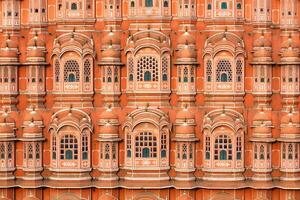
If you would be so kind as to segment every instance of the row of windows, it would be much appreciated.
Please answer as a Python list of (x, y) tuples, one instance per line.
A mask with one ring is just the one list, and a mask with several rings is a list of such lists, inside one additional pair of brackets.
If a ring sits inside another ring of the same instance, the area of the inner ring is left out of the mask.
[[(65, 135), (60, 141), (60, 153), (59, 151), (60, 159), (63, 160), (77, 160), (79, 157), (79, 152), (81, 152), (82, 158), (82, 160), (87, 160), (88, 158), (88, 138), (86, 134), (85, 133), (82, 137), (82, 148), (80, 151), (79, 146), (78, 139), (73, 135)], [(56, 138), (57, 137), (53, 136), (52, 141), (52, 159), (56, 159), (57, 157), (57, 143)]]
[[(135, 157), (140, 158), (157, 158), (158, 154), (158, 141), (156, 136), (155, 136), (150, 132), (143, 132), (141, 133), (135, 137)], [(167, 156), (167, 136), (166, 134), (162, 134), (160, 140), (160, 154), (161, 158), (166, 158)], [(132, 150), (131, 135), (127, 135), (127, 147), (126, 145), (127, 151), (127, 157), (130, 158), (132, 157)]]
[[(75, 60), (67, 60), (64, 65), (64, 78), (63, 76), (64, 82), (79, 82), (80, 80), (80, 68), (79, 63)], [(91, 80), (91, 64), (89, 60), (85, 60), (83, 66), (83, 78), (84, 82), (90, 82)], [(60, 64), (58, 60), (56, 60), (54, 64), (55, 68), (55, 82), (59, 82), (60, 80)]]
[[(230, 61), (226, 59), (222, 59), (217, 63), (216, 72), (216, 82), (232, 82), (233, 80), (233, 78), (232, 65)], [(241, 60), (237, 60), (236, 65), (236, 81), (238, 82), (242, 82), (243, 80), (243, 63)], [(206, 64), (206, 74), (207, 80), (208, 82), (212, 82), (212, 76), (213, 72), (212, 65), (212, 61), (210, 60), (208, 60)]]
[[(82, 5), (81, 1), (79, 4), (72, 2), (74, 3), (71, 3), (70, 9), (74, 11), (77, 11), (78, 9), (82, 9)], [(62, 8), (62, 4), (58, 4), (58, 10), (61, 10)], [(90, 8), (91, 10), (91, 4), (87, 4), (86, 8), (89, 10)], [(66, 9), (69, 9), (69, 2), (66, 2)]]
[[(214, 149), (213, 150), (214, 156), (214, 160), (233, 160), (233, 147), (232, 140), (229, 136), (225, 135), (219, 135), (215, 140), (213, 145)], [(241, 160), (242, 158), (242, 139), (241, 137), (237, 137), (236, 144), (236, 150), (235, 148), (236, 158), (237, 160)], [(211, 158), (211, 142), (210, 137), (207, 136), (206, 138), (205, 145), (205, 159), (208, 160)]]
[[(220, 5), (221, 9), (225, 10), (228, 9), (228, 3), (226, 2), (221, 2)], [(242, 4), (241, 3), (237, 3), (236, 8), (238, 9), (242, 9)], [(210, 10), (212, 9), (212, 4), (208, 3), (210, 4), (207, 4), (207, 9)]]

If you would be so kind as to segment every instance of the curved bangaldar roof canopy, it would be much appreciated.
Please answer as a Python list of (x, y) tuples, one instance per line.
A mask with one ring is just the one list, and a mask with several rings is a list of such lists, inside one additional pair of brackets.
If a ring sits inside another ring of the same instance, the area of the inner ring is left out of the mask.
[(170, 131), (171, 129), (171, 123), (169, 122), (169, 118), (167, 114), (163, 111), (161, 109), (153, 108), (145, 107), (147, 108), (143, 108), (132, 111), (127, 117), (125, 122), (122, 127), (123, 129), (128, 128), (131, 130), (132, 130), (138, 125), (142, 123), (150, 123), (152, 124), (160, 130), (164, 129), (165, 128)]
[(52, 130), (57, 133), (60, 129), (66, 126), (71, 126), (81, 132), (85, 129), (88, 129), (91, 133), (93, 130), (93, 128), (91, 119), (89, 115), (85, 112), (79, 109), (73, 108), (65, 108), (67, 109), (62, 109), (58, 111), (52, 115), (50, 125), (49, 127), (49, 131)]

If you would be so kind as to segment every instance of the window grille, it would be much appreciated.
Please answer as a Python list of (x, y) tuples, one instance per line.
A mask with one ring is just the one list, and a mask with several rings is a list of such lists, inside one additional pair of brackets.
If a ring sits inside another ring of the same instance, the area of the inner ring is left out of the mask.
[(65, 63), (64, 68), (64, 81), (67, 82), (79, 82), (80, 78), (80, 71), (78, 62), (74, 60), (69, 60)]
[(76, 137), (72, 135), (66, 135), (61, 139), (60, 148), (61, 150), (60, 155), (60, 159), (65, 160), (63, 159), (70, 160), (77, 160), (78, 158), (78, 143)]
[(152, 158), (156, 158), (157, 156), (157, 140), (156, 136), (153, 136), (153, 134), (149, 132), (143, 132), (136, 136), (135, 141), (136, 157), (139, 158), (147, 158), (151, 157)]
[(216, 81), (219, 82), (232, 82), (232, 72), (231, 65), (230, 61), (226, 60), (220, 60), (217, 65), (216, 74)]
[(137, 77), (138, 81), (158, 81), (158, 63), (157, 59), (151, 56), (143, 56), (138, 60), (137, 67)]
[(214, 156), (215, 160), (232, 160), (232, 143), (230, 138), (226, 135), (220, 135), (215, 139), (214, 150)]

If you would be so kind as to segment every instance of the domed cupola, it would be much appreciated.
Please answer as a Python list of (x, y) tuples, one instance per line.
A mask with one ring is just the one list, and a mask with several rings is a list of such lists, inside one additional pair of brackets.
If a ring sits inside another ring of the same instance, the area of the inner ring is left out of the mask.
[(292, 110), (292, 109), (287, 113), (283, 113), (281, 120), (281, 134), (280, 138), (291, 139), (300, 138), (300, 117), (299, 112), (295, 111)]
[(253, 120), (253, 126), (252, 124), (253, 132), (253, 138), (262, 138), (266, 139), (267, 138), (271, 139), (272, 137), (272, 127), (273, 129), (272, 120), (272, 111), (270, 110), (264, 110), (262, 107), (261, 110), (254, 115)]
[(178, 38), (177, 45), (178, 52), (177, 54), (177, 58), (176, 62), (178, 63), (187, 64), (196, 64), (197, 62), (197, 58), (196, 45), (195, 47), (196, 42), (194, 36), (189, 33), (186, 28), (184, 33)]
[(175, 124), (174, 124), (176, 128), (175, 129), (176, 137), (177, 139), (184, 138), (186, 139), (189, 138), (195, 139), (195, 124), (196, 126), (195, 119), (195, 115), (186, 107), (177, 112)]
[(29, 40), (29, 41), (27, 45), (27, 62), (32, 63), (32, 62), (36, 63), (43, 63), (47, 60), (45, 58), (46, 50), (46, 46), (45, 41), (38, 36), (37, 32), (36, 32), (33, 38)]
[(101, 113), (98, 125), (100, 126), (100, 131), (99, 136), (100, 138), (107, 137), (118, 137), (119, 124), (119, 120), (117, 115), (114, 112), (110, 106), (105, 110), (105, 111)]
[(267, 37), (266, 39), (265, 35), (263, 31), (260, 36), (257, 38), (255, 40), (253, 44), (253, 62), (261, 62), (265, 63), (268, 62), (272, 62), (272, 46), (271, 39), (270, 41)]
[(8, 139), (15, 138), (15, 121), (10, 116), (7, 112), (4, 112), (0, 117), (0, 138), (3, 139)]
[(282, 64), (286, 63), (290, 63), (291, 64), (296, 63), (294, 64), (300, 63), (299, 54), (299, 46), (295, 40), (293, 40), (291, 34), (290, 34), (288, 38), (282, 43), (281, 47), (281, 62)]
[(2, 64), (8, 63), (12, 64), (13, 63), (18, 63), (19, 59), (19, 54), (18, 44), (8, 35), (6, 39), (6, 40), (3, 41), (0, 46), (0, 63), (4, 63)]
[(120, 63), (120, 56), (121, 58), (120, 49), (120, 35), (118, 32), (114, 32), (111, 28), (109, 32), (105, 32), (105, 34), (102, 41), (102, 54), (101, 63), (105, 64), (110, 63)]

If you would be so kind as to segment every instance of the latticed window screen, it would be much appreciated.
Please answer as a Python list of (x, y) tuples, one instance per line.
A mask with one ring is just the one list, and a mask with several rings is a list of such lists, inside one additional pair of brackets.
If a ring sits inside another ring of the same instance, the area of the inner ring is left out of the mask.
[(237, 160), (241, 160), (242, 158), (242, 138), (241, 137), (237, 137), (236, 148), (236, 158)]
[(79, 82), (80, 78), (80, 71), (78, 62), (74, 60), (69, 60), (65, 63), (64, 68), (64, 81), (67, 82)]
[(134, 73), (134, 65), (133, 58), (130, 57), (128, 60), (129, 70), (129, 81), (133, 81)]
[(192, 83), (193, 83), (195, 78), (194, 75), (195, 71), (195, 67), (193, 66), (191, 66), (190, 69), (190, 78)]
[(58, 60), (56, 60), (55, 63), (55, 82), (59, 82), (60, 70), (60, 64)]
[(217, 65), (216, 74), (216, 81), (219, 82), (232, 82), (232, 71), (231, 64), (229, 60), (220, 60)]
[(242, 82), (243, 80), (243, 64), (241, 60), (238, 60), (236, 64), (236, 78), (237, 82)]
[(2, 142), (0, 146), (0, 157), (1, 159), (5, 159), (5, 146)]
[(35, 148), (36, 154), (35, 153), (36, 159), (40, 159), (40, 146), (38, 142), (36, 145), (36, 150)]
[(262, 160), (266, 159), (265, 158), (265, 147), (262, 145), (260, 145), (259, 155), (259, 159)]
[(91, 64), (89, 60), (85, 60), (84, 65), (84, 81), (86, 82), (90, 82), (91, 80), (90, 81), (91, 77)]
[(88, 138), (85, 132), (84, 135), (82, 137), (82, 158), (83, 160), (87, 160), (88, 158)]
[(118, 73), (119, 75), (118, 71), (118, 67), (116, 65), (114, 68), (114, 82), (118, 82)]
[(104, 155), (105, 159), (110, 159), (110, 146), (111, 145), (107, 144), (106, 143), (104, 151), (105, 155), (105, 157)]
[(188, 82), (188, 68), (186, 67), (184, 67), (183, 74), (183, 82)]
[(72, 135), (66, 135), (61, 139), (60, 146), (60, 159), (64, 159), (69, 160), (76, 159), (74, 160), (78, 159), (78, 143), (76, 137)]
[(188, 145), (184, 144), (182, 146), (182, 159), (187, 159), (187, 146)]
[(206, 73), (207, 81), (210, 82), (212, 81), (212, 63), (209, 59), (206, 64)]
[(28, 159), (33, 159), (33, 147), (31, 143), (29, 144), (28, 145)]
[(116, 159), (116, 144), (113, 143), (112, 146), (112, 159)]
[(226, 135), (220, 135), (215, 139), (214, 150), (214, 159), (217, 160), (232, 160), (232, 143), (230, 138)]
[(112, 82), (112, 70), (110, 66), (109, 68), (108, 66), (106, 75), (107, 79), (107, 82)]
[(56, 159), (56, 148), (57, 150), (56, 141), (56, 136), (53, 136), (52, 139), (52, 159)]
[(205, 142), (205, 159), (209, 160), (210, 158), (210, 137), (207, 136)]
[(166, 134), (162, 134), (161, 137), (161, 157), (164, 158), (168, 155), (166, 155), (167, 151), (167, 135)]
[(149, 132), (143, 132), (141, 133), (135, 137), (135, 141), (136, 157), (139, 158), (156, 158), (157, 156), (157, 140), (156, 136), (153, 136), (153, 134)]
[(162, 79), (163, 81), (167, 81), (168, 79), (168, 59), (165, 57), (163, 57), (162, 60)]
[(128, 158), (131, 158), (131, 146), (132, 148), (131, 143), (131, 135), (128, 134), (126, 138), (126, 143), (127, 143), (126, 147), (127, 149), (127, 153), (126, 153)]
[(137, 67), (137, 77), (138, 81), (158, 81), (158, 63), (157, 59), (151, 56), (143, 56), (138, 60)]
[(7, 149), (8, 153), (7, 155), (9, 160), (10, 159), (12, 158), (13, 150), (13, 146), (11, 142), (9, 142), (8, 145), (8, 151)]

